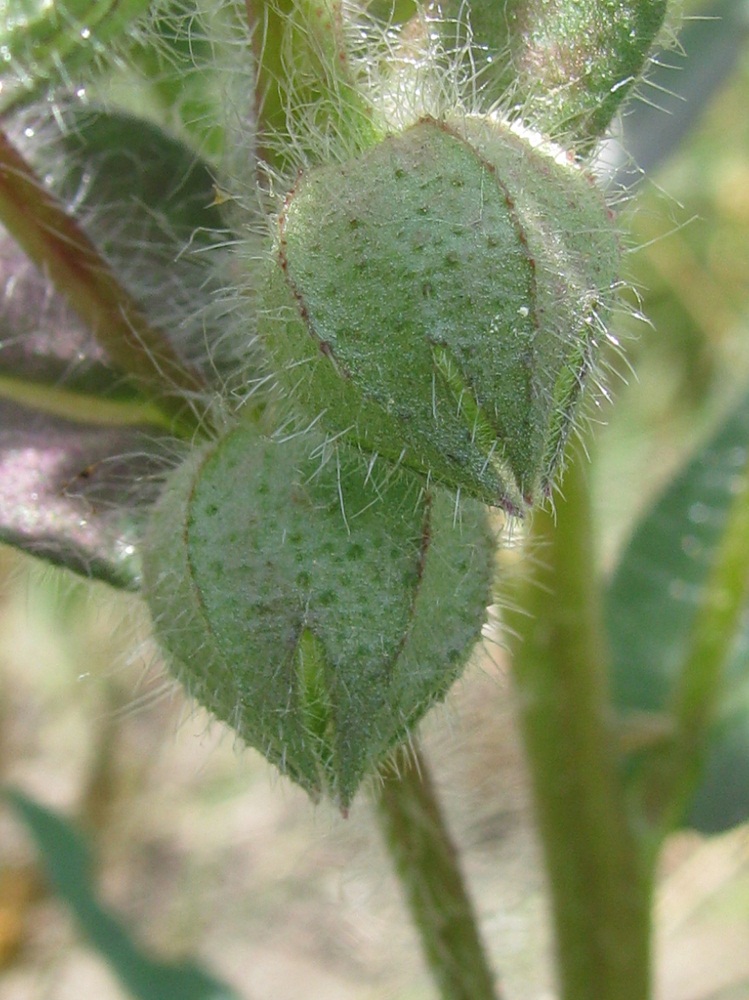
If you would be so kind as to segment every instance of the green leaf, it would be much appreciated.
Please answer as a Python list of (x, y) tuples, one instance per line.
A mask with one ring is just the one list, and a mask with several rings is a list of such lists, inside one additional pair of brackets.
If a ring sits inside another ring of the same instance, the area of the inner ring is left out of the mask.
[[(616, 705), (622, 713), (668, 712), (680, 671), (688, 655), (694, 622), (705, 591), (705, 584), (727, 521), (737, 483), (746, 464), (749, 441), (749, 394), (734, 408), (714, 436), (695, 455), (643, 517), (622, 557), (606, 594), (606, 613), (612, 653), (612, 676)], [(740, 631), (734, 638), (724, 677), (700, 786), (684, 823), (704, 832), (721, 832), (749, 818), (749, 607)]]
[(236, 1000), (236, 994), (227, 986), (196, 964), (188, 961), (177, 963), (163, 962), (153, 958), (141, 949), (118, 918), (98, 902), (93, 885), (91, 857), (87, 846), (80, 834), (65, 820), (17, 790), (6, 790), (3, 796), (29, 831), (42, 855), (54, 888), (75, 916), (81, 930), (131, 995), (139, 1000)]
[(0, 110), (7, 111), (10, 106), (38, 93), (47, 85), (59, 82), (68, 84), (70, 72), (107, 57), (112, 43), (128, 30), (133, 21), (147, 12), (152, 0), (10, 0), (4, 0), (0, 15), (0, 51), (3, 57), (1, 65), (7, 69), (0, 93)]
[[(71, 198), (82, 213), (108, 206), (129, 212), (141, 202), (141, 214), (146, 209), (156, 217), (151, 222), (154, 237), (160, 234), (184, 243), (195, 235), (199, 245), (210, 246), (213, 231), (224, 229), (223, 221), (215, 201), (215, 190), (211, 170), (191, 149), (148, 121), (131, 115), (75, 103), (64, 108), (59, 151), (53, 147), (51, 156), (41, 152), (41, 159), (52, 172), (60, 196)], [(140, 217), (134, 224), (127, 216), (118, 223), (129, 234), (132, 226), (146, 228), (147, 222)], [(120, 233), (116, 231), (105, 245), (114, 245)], [(56, 156), (60, 151), (67, 157), (61, 165)], [(150, 227), (142, 235), (150, 237)]]
[(140, 563), (137, 547), (140, 537), (140, 525), (158, 489), (160, 476), (174, 460), (168, 457), (169, 439), (151, 429), (98, 426), (61, 419), (0, 399), (0, 540), (75, 572), (126, 589), (137, 589), (140, 582)]
[(72, 207), (123, 283), (142, 304), (151, 323), (165, 331), (184, 358), (192, 363), (205, 356), (206, 335), (214, 340), (218, 331), (205, 330), (206, 311), (220, 288), (211, 249), (226, 242), (227, 230), (217, 203), (213, 172), (191, 149), (156, 126), (135, 116), (74, 104), (63, 110), (63, 127), (57, 141), (39, 148), (39, 171), (49, 178), (58, 196)]

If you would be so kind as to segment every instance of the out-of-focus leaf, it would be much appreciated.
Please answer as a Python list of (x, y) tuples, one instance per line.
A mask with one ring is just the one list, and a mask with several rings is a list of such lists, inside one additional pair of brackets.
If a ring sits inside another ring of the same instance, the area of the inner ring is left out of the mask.
[(54, 386), (63, 385), (67, 388), (104, 396), (127, 398), (137, 394), (136, 387), (109, 363), (105, 353), (82, 323), (76, 312), (51, 287), (48, 281), (11, 238), (0, 231), (0, 373), (7, 374), (29, 381)]
[[(746, 464), (749, 447), (749, 395), (737, 405), (711, 440), (704, 445), (643, 517), (622, 556), (606, 595), (606, 612), (612, 654), (615, 703), (621, 711), (661, 712), (668, 708), (678, 673), (685, 659), (696, 614), (739, 478)], [(685, 824), (705, 832), (723, 831), (749, 818), (749, 607), (740, 632), (736, 635), (725, 675), (702, 781)]]
[(367, 15), (390, 27), (405, 23), (417, 14), (419, 5), (418, 0), (370, 0), (366, 7)]
[[(188, 147), (148, 122), (123, 114), (74, 105), (59, 110), (55, 120), (19, 129), (19, 137), (37, 170), (80, 221), (121, 282), (143, 308), (152, 326), (162, 330), (185, 361), (199, 368), (210, 383), (223, 382), (236, 364), (226, 337), (226, 297), (222, 294), (227, 236), (218, 205), (212, 172)], [(121, 397), (138, 391), (110, 363), (75, 314), (28, 263), (9, 237), (0, 240), (0, 370), (21, 377)]]
[[(128, 49), (128, 63), (139, 70), (149, 83), (154, 98), (161, 103), (169, 121), (177, 121), (203, 155), (223, 164), (237, 145), (238, 133), (233, 127), (227, 144), (227, 118), (237, 115), (241, 118), (242, 145), (247, 138), (251, 148), (254, 141), (255, 100), (254, 55), (248, 23), (248, 8), (243, 1), (209, 5), (197, 0), (161, 0), (152, 13), (147, 34)], [(252, 150), (244, 169), (250, 177), (254, 170), (253, 155)]]
[[(85, 217), (90, 212), (93, 222), (100, 213), (117, 226), (113, 233), (102, 230), (102, 243), (106, 250), (115, 249), (124, 231), (132, 240), (162, 237), (180, 248), (194, 238), (199, 249), (211, 245), (216, 231), (223, 228), (223, 221), (215, 201), (215, 190), (211, 170), (192, 150), (151, 123), (133, 116), (73, 103), (62, 111), (64, 128), (58, 144), (53, 145), (50, 156), (42, 149), (39, 156), (60, 195)], [(132, 212), (139, 209), (139, 217), (130, 219)]]
[(4, 0), (0, 10), (0, 48), (3, 85), (0, 89), (0, 110), (5, 110), (24, 96), (38, 93), (45, 85), (56, 82), (69, 83), (69, 72), (106, 57), (112, 43), (128, 30), (133, 21), (147, 12), (151, 0), (19, 0)]
[(139, 1000), (238, 1000), (233, 991), (195, 963), (189, 962), (173, 963), (161, 962), (151, 957), (138, 946), (122, 923), (98, 902), (92, 882), (92, 865), (87, 846), (75, 829), (62, 818), (16, 790), (5, 791), (4, 797), (29, 830), (43, 858), (54, 888), (75, 916), (81, 930), (131, 995)]
[(161, 476), (175, 460), (170, 439), (149, 428), (97, 426), (67, 421), (0, 399), (0, 540), (88, 577), (100, 579), (120, 588), (137, 589), (141, 580), (138, 547), (141, 520), (157, 493)]
[[(699, 17), (685, 20), (679, 35), (679, 47), (660, 54), (648, 73), (646, 81), (639, 87), (639, 97), (631, 102), (624, 117), (621, 145), (627, 156), (618, 168), (617, 181), (628, 185), (639, 176), (647, 176), (676, 150), (687, 133), (694, 126), (717, 91), (731, 75), (745, 44), (749, 30), (749, 10), (745, 0), (718, 0), (705, 6)], [(630, 162), (634, 163), (637, 173), (633, 172)]]

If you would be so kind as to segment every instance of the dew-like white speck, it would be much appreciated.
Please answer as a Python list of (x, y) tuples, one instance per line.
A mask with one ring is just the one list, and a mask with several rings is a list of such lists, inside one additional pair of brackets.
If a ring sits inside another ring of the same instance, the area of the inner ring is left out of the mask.
[(688, 517), (691, 522), (697, 524), (703, 524), (707, 522), (709, 518), (710, 512), (709, 508), (703, 503), (698, 502), (691, 505), (688, 512)]
[(696, 558), (703, 552), (704, 546), (694, 535), (687, 535), (681, 538), (681, 548), (684, 554), (692, 558)]

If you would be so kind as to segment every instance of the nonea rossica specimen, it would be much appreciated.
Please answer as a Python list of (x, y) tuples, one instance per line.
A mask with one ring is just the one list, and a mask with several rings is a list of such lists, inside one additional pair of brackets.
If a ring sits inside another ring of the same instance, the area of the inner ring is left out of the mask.
[[(174, 475), (152, 520), (146, 550), (146, 591), (161, 642), (191, 694), (312, 794), (328, 794), (345, 809), (359, 786), (460, 674), (486, 620), (495, 544), (482, 503), (519, 515), (548, 498), (597, 356), (619, 264), (619, 240), (606, 201), (578, 159), (518, 121), (456, 109), (438, 114), (414, 105), (399, 123), (371, 104), (363, 128), (347, 139), (341, 132), (347, 114), (359, 121), (344, 88), (326, 149), (302, 155), (300, 170), (285, 162), (273, 188), (280, 191), (263, 248), (250, 259), (254, 325), (285, 403), (271, 402), (259, 427), (248, 421), (205, 448)], [(290, 410), (295, 422), (315, 429), (286, 439)], [(305, 95), (299, 89), (289, 94), (289, 115)]]

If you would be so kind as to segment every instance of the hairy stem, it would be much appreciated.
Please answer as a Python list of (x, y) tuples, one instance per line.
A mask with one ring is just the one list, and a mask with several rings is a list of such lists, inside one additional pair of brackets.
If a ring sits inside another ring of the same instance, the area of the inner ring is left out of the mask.
[(505, 615), (513, 636), (514, 673), (519, 695), (524, 739), (533, 781), (537, 815), (549, 879), (563, 1000), (646, 1000), (650, 995), (650, 913), (652, 874), (648, 855), (632, 830), (617, 769), (616, 741), (606, 679), (606, 664), (591, 529), (591, 514), (584, 463), (578, 454), (567, 471), (556, 515), (542, 510), (534, 515), (529, 544), (536, 563), (535, 572), (519, 578), (512, 604), (521, 610)]
[(623, 101), (640, 79), (667, 15), (668, 0), (470, 0), (441, 0), (439, 7), (444, 17), (441, 27), (449, 43), (458, 26), (458, 36), (466, 33), (465, 22), (470, 22), (471, 60), (487, 101), (511, 97), (525, 123), (552, 137), (563, 137), (568, 147), (586, 151), (605, 132)]
[(185, 398), (205, 393), (207, 388), (199, 375), (180, 358), (164, 334), (150, 325), (139, 306), (117, 279), (110, 266), (74, 218), (43, 184), (4, 132), (0, 128), (0, 221), (36, 265), (47, 275), (57, 291), (66, 298), (90, 328), (115, 365), (138, 380), (142, 388), (171, 420), (176, 430), (190, 435), (197, 428), (197, 420), (185, 403)]
[[(257, 67), (256, 101), (260, 126), (260, 153), (263, 159), (281, 169), (295, 164), (298, 168), (300, 155), (314, 158), (317, 148), (332, 140), (340, 147), (348, 145), (354, 150), (368, 147), (383, 137), (382, 132), (375, 124), (371, 106), (362, 90), (349, 56), (346, 38), (344, 4), (339, 0), (245, 0), (254, 42)], [(295, 148), (290, 151), (286, 141), (293, 134)]]
[(417, 750), (398, 749), (393, 769), (383, 773), (378, 803), (379, 818), (386, 842), (405, 893), (429, 965), (438, 986), (442, 1000), (498, 1000), (499, 996), (480, 938), (474, 911), (460, 872), (457, 854), (445, 824), (425, 762)]

